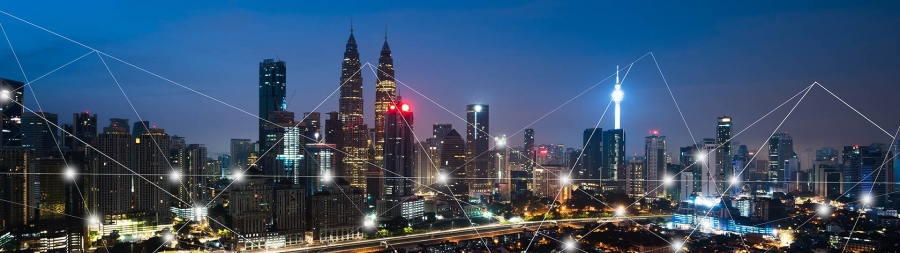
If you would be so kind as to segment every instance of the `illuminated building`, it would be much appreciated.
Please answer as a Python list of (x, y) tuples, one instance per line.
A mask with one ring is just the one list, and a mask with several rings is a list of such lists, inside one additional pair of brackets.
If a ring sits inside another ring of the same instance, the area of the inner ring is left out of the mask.
[(490, 191), (490, 186), (487, 179), (489, 176), (489, 164), (490, 154), (488, 153), (489, 149), (490, 128), (489, 127), (489, 106), (482, 104), (471, 104), (467, 106), (466, 147), (466, 174), (470, 187), (470, 193), (478, 192), (485, 193)]
[(492, 188), (493, 195), (495, 200), (504, 201), (509, 201), (511, 197), (510, 187), (511, 183), (511, 175), (509, 159), (510, 149), (507, 144), (507, 139), (505, 135), (497, 137), (493, 138), (495, 143), (492, 158), (492, 170), (490, 174), (491, 179), (490, 181)]
[(439, 159), (439, 154), (436, 145), (434, 145), (434, 138), (429, 138), (425, 141), (420, 142), (414, 148), (416, 149), (415, 156), (415, 170), (414, 177), (418, 185), (431, 185), (434, 181), (437, 170), (437, 165), (440, 163), (435, 158)]
[(365, 176), (367, 167), (365, 163), (368, 157), (368, 127), (363, 121), (363, 80), (360, 71), (361, 67), (357, 45), (351, 28), (351, 32), (345, 50), (342, 65), (342, 71), (339, 104), (340, 119), (342, 123), (341, 141), (337, 147), (346, 153), (340, 157), (342, 162), (340, 175), (346, 177), (353, 187), (365, 188), (366, 184)]
[[(729, 182), (733, 174), (732, 168), (730, 163), (732, 156), (732, 141), (730, 140), (732, 135), (732, 119), (726, 115), (727, 116), (718, 117), (717, 122), (717, 127), (716, 142), (719, 146), (715, 153), (716, 158), (716, 162), (715, 166), (717, 187), (723, 191), (728, 188)], [(728, 192), (724, 192), (723, 195), (728, 195)]]
[[(647, 170), (645, 166), (645, 159), (642, 157), (633, 157), (628, 160), (626, 171), (625, 183), (626, 181), (625, 193), (632, 197), (640, 198), (645, 196), (646, 189), (648, 189), (647, 184), (651, 183), (647, 178)], [(648, 198), (655, 198), (655, 196), (647, 194)]]
[[(715, 180), (718, 178), (715, 169), (716, 159), (715, 150), (718, 145), (714, 139), (704, 139), (698, 146), (699, 148), (696, 154), (696, 160), (699, 165), (700, 170), (693, 173), (700, 173), (699, 177), (700, 179), (700, 196), (705, 198), (721, 196)], [(695, 178), (699, 176), (696, 174)]]
[(73, 113), (73, 121), (74, 131), (72, 132), (77, 140), (70, 141), (72, 145), (70, 148), (79, 150), (85, 147), (85, 143), (91, 144), (97, 137), (98, 129), (97, 114), (90, 115), (88, 111), (83, 112), (85, 113)]
[(384, 197), (390, 196), (395, 198), (400, 197), (412, 196), (414, 193), (414, 187), (412, 179), (414, 176), (414, 155), (416, 142), (415, 142), (413, 130), (414, 123), (413, 112), (409, 104), (398, 102), (389, 106), (385, 116), (384, 135), (385, 142), (384, 143), (383, 158), (385, 174), (385, 180)]
[(860, 192), (857, 184), (861, 181), (860, 178), (868, 175), (860, 175), (862, 161), (861, 160), (861, 153), (860, 146), (856, 145), (857, 146), (845, 146), (842, 153), (841, 166), (840, 166), (843, 178), (842, 183), (843, 190), (846, 191), (844, 195), (850, 198), (857, 197)]
[(600, 186), (607, 182), (602, 182), (604, 169), (603, 158), (603, 132), (602, 128), (588, 128), (583, 131), (583, 145), (584, 149), (580, 160), (585, 177), (590, 180), (585, 180), (583, 184), (587, 189), (594, 190), (600, 190)]
[(211, 195), (207, 189), (208, 177), (196, 175), (204, 175), (204, 171), (206, 167), (207, 155), (207, 148), (202, 144), (188, 144), (184, 150), (184, 163), (182, 169), (182, 174), (188, 176), (184, 176), (182, 181), (183, 185), (180, 199), (185, 202), (183, 207), (189, 207), (202, 202), (211, 199)]
[(61, 220), (65, 218), (65, 214), (69, 214), (66, 209), (66, 203), (68, 195), (66, 193), (68, 184), (72, 179), (62, 176), (66, 169), (66, 161), (59, 157), (58, 152), (56, 157), (50, 156), (38, 157), (35, 159), (37, 170), (41, 173), (36, 176), (38, 180), (37, 185), (40, 189), (40, 197), (38, 202), (40, 208), (38, 217), (41, 221), (50, 220)]
[(2, 119), (0, 119), (0, 129), (2, 129), (2, 133), (0, 133), (0, 147), (17, 147), (22, 146), (21, 132), (22, 130), (22, 119), (24, 111), (24, 102), (23, 89), (24, 85), (22, 82), (0, 78), (0, 112), (2, 112)]
[(776, 133), (769, 138), (769, 168), (770, 180), (775, 181), (790, 181), (789, 175), (786, 174), (785, 169), (785, 162), (791, 158), (796, 156), (793, 149), (793, 144), (792, 137), (786, 133)]
[(438, 168), (442, 163), (440, 154), (442, 149), (444, 137), (453, 129), (452, 124), (433, 124), (432, 128), (433, 132), (431, 140), (429, 143), (432, 150), (431, 150), (430, 154), (433, 161)]
[[(57, 139), (60, 139), (56, 125), (58, 124), (58, 115), (53, 113), (41, 112), (35, 113), (27, 112), (23, 114), (22, 123), (22, 147), (35, 150), (38, 157), (42, 157), (49, 154), (48, 152), (57, 151)], [(58, 155), (58, 152), (52, 152)]]
[(528, 173), (532, 173), (535, 166), (534, 162), (536, 158), (535, 154), (534, 145), (534, 129), (525, 129), (524, 136), (524, 149), (523, 154), (524, 152), (526, 158), (524, 162), (524, 170)]
[(247, 159), (249, 155), (253, 150), (253, 145), (251, 139), (230, 139), (230, 149), (231, 163), (228, 171), (226, 171), (226, 175), (233, 175), (235, 171), (241, 170), (250, 164)]
[(452, 129), (444, 138), (442, 142), (441, 159), (440, 172), (450, 178), (447, 184), (456, 185), (468, 185), (468, 181), (463, 179), (467, 178), (467, 171), (462, 167), (467, 160), (466, 157), (466, 143), (455, 129)]
[(399, 99), (395, 96), (396, 84), (394, 76), (395, 72), (390, 48), (387, 41), (387, 37), (385, 33), (385, 41), (381, 50), (376, 76), (375, 93), (375, 124), (374, 163), (378, 166), (382, 166), (385, 153), (386, 131), (386, 124), (391, 124), (385, 122), (386, 116), (390, 111), (389, 107), (395, 104), (399, 104)]
[(341, 178), (335, 177), (332, 184), (327, 185), (324, 190), (310, 197), (310, 204), (309, 209), (311, 213), (310, 225), (309, 230), (312, 234), (313, 240), (321, 243), (326, 242), (331, 243), (341, 241), (362, 239), (363, 235), (359, 229), (364, 221), (364, 215), (357, 211), (356, 207), (364, 205), (365, 199), (365, 195), (360, 188), (353, 187), (345, 180)]
[(0, 177), (0, 196), (4, 201), (0, 201), (0, 230), (18, 227), (26, 225), (31, 218), (29, 214), (31, 212), (28, 207), (35, 204), (29, 196), (28, 183), (31, 179), (28, 173), (32, 173), (34, 169), (32, 166), (34, 160), (33, 151), (29, 150), (9, 148), (0, 149), (0, 172), (7, 175)]
[(694, 189), (694, 177), (695, 179), (694, 172), (690, 169), (685, 169), (676, 179), (680, 180), (680, 194), (677, 200), (683, 201), (689, 199), (691, 195), (695, 192)]
[(661, 184), (663, 179), (662, 177), (666, 171), (666, 160), (667, 154), (666, 137), (659, 135), (658, 131), (652, 131), (651, 136), (645, 137), (645, 153), (646, 157), (644, 171), (645, 169), (644, 179), (646, 182), (643, 192), (646, 192), (646, 196), (653, 198), (659, 196), (664, 196), (665, 191)]
[(569, 183), (570, 179), (568, 179), (569, 173), (568, 169), (559, 165), (545, 165), (535, 168), (534, 174), (534, 189), (533, 191), (535, 196), (551, 198), (556, 198), (560, 201), (566, 200), (571, 197), (571, 188)]
[(693, 177), (688, 181), (682, 181), (682, 184), (687, 184), (691, 186), (689, 189), (691, 189), (688, 194), (701, 191), (699, 173), (702, 169), (701, 164), (697, 162), (697, 158), (698, 150), (696, 143), (695, 145), (687, 146), (679, 148), (679, 161), (685, 171), (693, 171), (698, 173), (693, 173)]
[(893, 164), (895, 161), (891, 158), (895, 155), (888, 148), (888, 144), (878, 143), (874, 143), (868, 146), (860, 146), (859, 149), (860, 156), (859, 175), (868, 175), (868, 177), (861, 178), (860, 185), (858, 186), (860, 195), (873, 196), (873, 202), (870, 206), (883, 207), (887, 204), (887, 185), (894, 182)]
[(271, 207), (273, 203), (272, 189), (267, 185), (265, 176), (262, 171), (256, 166), (252, 166), (243, 173), (242, 178), (233, 182), (228, 209), (229, 214), (231, 217), (231, 229), (238, 235), (236, 250), (242, 249), (246, 250), (261, 249), (265, 247), (265, 241), (254, 240), (254, 238), (265, 237), (271, 217)]
[(258, 120), (260, 148), (267, 148), (271, 144), (266, 141), (266, 127), (269, 123), (265, 119), (270, 112), (285, 110), (286, 104), (286, 69), (285, 62), (279, 60), (269, 59), (264, 59), (259, 65), (259, 111), (257, 115), (260, 119)]
[(305, 172), (303, 178), (305, 182), (302, 184), (307, 186), (306, 191), (307, 195), (311, 195), (322, 190), (324, 183), (320, 178), (325, 175), (335, 176), (335, 170), (337, 149), (334, 144), (318, 143), (307, 143), (305, 149), (307, 154), (304, 158), (306, 165), (304, 166)]
[(124, 127), (111, 127), (103, 128), (103, 133), (98, 135), (95, 146), (96, 150), (90, 147), (86, 149), (88, 158), (90, 162), (89, 173), (88, 193), (86, 197), (89, 201), (88, 209), (97, 213), (98, 217), (103, 217), (102, 222), (114, 215), (124, 214), (132, 211), (133, 204), (131, 172), (118, 161), (131, 162), (131, 146), (134, 141)]
[(321, 113), (317, 112), (305, 112), (304, 115), (303, 122), (306, 128), (302, 130), (304, 136), (300, 139), (305, 143), (321, 142), (323, 137), (320, 132), (321, 126)]
[[(134, 152), (135, 162), (132, 169), (139, 174), (143, 175), (148, 180), (143, 180), (139, 179), (135, 181), (135, 190), (136, 196), (135, 205), (138, 210), (146, 212), (159, 214), (160, 223), (170, 223), (169, 216), (167, 210), (170, 196), (166, 193), (162, 192), (159, 187), (166, 190), (172, 181), (169, 177), (165, 176), (172, 172), (173, 168), (169, 166), (167, 154), (162, 152), (158, 147), (168, 147), (170, 143), (170, 137), (162, 128), (150, 128), (140, 133), (134, 140)], [(176, 181), (175, 185), (181, 186)]]
[(270, 124), (266, 126), (266, 137), (269, 144), (268, 153), (264, 159), (263, 170), (267, 175), (278, 177), (273, 182), (287, 181), (295, 184), (299, 184), (301, 180), (301, 171), (303, 156), (303, 146), (305, 141), (302, 135), (302, 129), (306, 128), (303, 122), (298, 123), (294, 121), (294, 113), (286, 111), (270, 112), (269, 119), (275, 124)]
[(615, 191), (624, 188), (624, 181), (619, 182), (619, 178), (624, 178), (625, 161), (625, 152), (626, 136), (623, 129), (612, 129), (603, 132), (602, 136), (603, 154), (601, 162), (602, 164), (600, 173), (601, 181), (601, 187), (602, 191)]

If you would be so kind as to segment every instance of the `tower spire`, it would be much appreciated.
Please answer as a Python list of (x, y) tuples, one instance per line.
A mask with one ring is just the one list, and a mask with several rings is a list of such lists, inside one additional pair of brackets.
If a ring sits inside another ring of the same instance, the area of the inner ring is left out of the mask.
[[(617, 63), (616, 70), (616, 85), (620, 85), (619, 72), (619, 66)], [(351, 30), (352, 32), (352, 29)]]
[(351, 35), (353, 32), (353, 17), (351, 14), (351, 18), (350, 29)]
[(385, 23), (385, 29), (384, 34), (385, 32), (384, 36), (386, 42), (387, 40), (387, 26)]

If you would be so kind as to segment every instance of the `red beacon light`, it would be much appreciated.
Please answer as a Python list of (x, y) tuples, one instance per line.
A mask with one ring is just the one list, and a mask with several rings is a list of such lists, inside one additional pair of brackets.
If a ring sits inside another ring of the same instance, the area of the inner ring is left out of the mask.
[(411, 109), (410, 108), (408, 104), (402, 104), (401, 106), (401, 110), (405, 112), (407, 112)]
[(390, 109), (392, 110), (396, 109), (396, 106), (394, 105), (390, 105)]

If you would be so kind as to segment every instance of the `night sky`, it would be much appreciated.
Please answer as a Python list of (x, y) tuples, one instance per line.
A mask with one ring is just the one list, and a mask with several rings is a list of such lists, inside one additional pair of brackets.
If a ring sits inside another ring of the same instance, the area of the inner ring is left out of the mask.
[[(0, 9), (247, 111), (257, 112), (258, 62), (269, 57), (287, 61), (288, 98), (296, 92), (287, 109), (298, 114), (312, 110), (339, 86), (343, 49), (349, 35), (351, 14), (362, 60), (376, 65), (386, 25), (395, 63), (397, 79), (465, 119), (465, 105), (478, 102), (491, 105), (491, 135), (520, 133), (510, 138), (519, 146), (523, 141), (522, 128), (615, 72), (616, 63), (625, 66), (652, 51), (696, 139), (715, 137), (716, 116), (732, 115), (736, 133), (813, 82), (821, 83), (893, 135), (900, 123), (896, 103), (900, 90), (900, 6), (897, 2), (797, 1), (736, 4), (729, 1), (688, 3), (611, 1), (606, 3), (506, 2), (491, 1), (334, 3), (269, 0), (263, 1), (157, 1), (145, 2), (99, 1), (87, 4), (64, 1), (47, 2), (15, 1), (0, 4)], [(107, 62), (143, 119), (171, 134), (184, 135), (189, 143), (205, 143), (212, 153), (228, 151), (229, 138), (255, 138), (257, 120), (252, 116), (108, 58)], [(100, 125), (106, 126), (110, 117), (138, 119), (96, 55), (91, 55), (32, 84), (44, 111), (61, 114), (60, 124), (70, 124), (72, 112), (89, 110), (100, 115)], [(643, 137), (652, 129), (667, 136), (670, 154), (693, 142), (650, 55), (636, 62), (624, 83), (622, 126), (628, 134), (628, 154), (643, 153)], [(807, 149), (892, 141), (890, 137), (819, 87), (814, 88), (778, 131), (792, 134), (798, 155)], [(29, 78), (35, 78), (91, 51), (2, 14), (0, 19)], [(608, 102), (614, 83), (611, 78), (533, 125), (538, 144), (562, 143), (580, 148), (583, 130), (596, 124)], [(398, 94), (414, 106), (417, 135), (424, 140), (435, 123), (451, 123), (459, 130), (466, 123), (398, 82)], [(791, 102), (734, 139), (757, 151), (795, 103)], [(0, 77), (25, 80), (5, 42), (0, 49)], [(364, 68), (365, 118), (372, 127), (375, 74)], [(337, 111), (339, 93), (335, 93), (317, 111)], [(599, 126), (605, 129), (613, 127), (612, 107)], [(37, 104), (27, 90), (27, 105), (37, 111)]]

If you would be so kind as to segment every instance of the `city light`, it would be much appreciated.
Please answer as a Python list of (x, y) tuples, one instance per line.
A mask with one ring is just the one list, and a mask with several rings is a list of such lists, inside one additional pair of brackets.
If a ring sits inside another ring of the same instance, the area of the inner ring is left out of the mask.
[(506, 137), (504, 136), (500, 137), (494, 137), (495, 141), (495, 145), (498, 147), (504, 147), (506, 144)]
[(74, 179), (76, 175), (76, 174), (75, 170), (71, 168), (67, 168), (65, 172), (65, 177), (68, 179)]
[(402, 104), (401, 106), (401, 110), (405, 112), (407, 112), (411, 109), (410, 108), (408, 104)]
[(612, 97), (615, 102), (620, 102), (623, 100), (624, 96), (624, 92), (620, 89), (617, 86), (617, 89), (612, 93)]
[(671, 185), (673, 182), (673, 178), (669, 177), (666, 177), (664, 180), (664, 184), (667, 185)]
[(475, 112), (481, 112), (482, 110), (482, 106), (480, 105), (475, 105), (474, 108)]
[(488, 211), (484, 211), (482, 214), (483, 217), (493, 217), (493, 216), (492, 212)]
[(169, 242), (173, 240), (174, 240), (174, 235), (170, 233), (166, 233), (163, 237), (163, 238), (165, 242)]
[(731, 183), (732, 185), (737, 184), (741, 181), (739, 180), (738, 176), (735, 176), (731, 178)]
[(8, 90), (2, 90), (2, 92), (0, 92), (0, 98), (1, 98), (5, 100), (10, 98), (10, 91)]
[(366, 227), (370, 228), (375, 226), (375, 215), (367, 215), (364, 221), (364, 227)]
[(233, 179), (236, 181), (241, 180), (243, 177), (243, 172), (240, 170), (235, 170), (237, 171), (233, 172)]
[(566, 176), (561, 175), (560, 179), (560, 183), (564, 185), (566, 185), (570, 183), (570, 179)]
[(575, 242), (570, 240), (565, 242), (565, 248), (566, 250), (570, 249), (574, 249), (575, 247)]
[(625, 208), (623, 206), (619, 206), (616, 210), (615, 214), (617, 215), (615, 216), (624, 216), (625, 214)]

